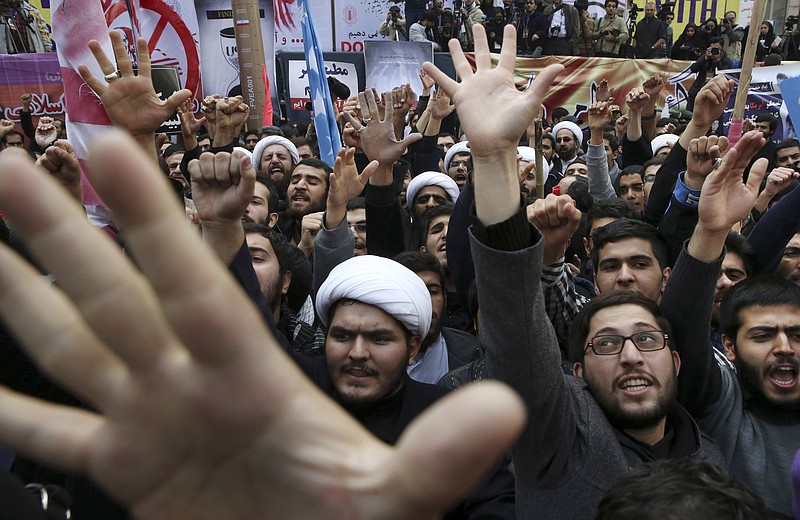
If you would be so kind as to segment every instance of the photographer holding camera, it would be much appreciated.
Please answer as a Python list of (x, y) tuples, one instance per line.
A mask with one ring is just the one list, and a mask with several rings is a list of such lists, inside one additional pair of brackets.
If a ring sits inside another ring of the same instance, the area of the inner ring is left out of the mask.
[(547, 33), (549, 27), (547, 17), (544, 12), (541, 0), (525, 0), (524, 12), (519, 17), (517, 23), (517, 52), (518, 56), (534, 57), (541, 57), (543, 50), (542, 45)]
[(709, 78), (713, 78), (717, 70), (732, 68), (732, 60), (727, 56), (722, 48), (723, 39), (720, 36), (711, 38), (705, 53), (690, 67), (690, 71), (697, 74), (695, 81), (688, 93), (687, 110), (693, 111), (694, 100), (702, 87), (706, 84)]
[(620, 46), (628, 40), (629, 35), (624, 20), (617, 15), (618, 2), (615, 0), (606, 0), (605, 5), (606, 15), (599, 20), (592, 38), (596, 39), (596, 56), (601, 57), (615, 57), (619, 55)]
[(386, 36), (392, 41), (400, 41), (407, 40), (406, 21), (401, 15), (400, 8), (397, 6), (391, 6), (386, 18), (381, 24), (379, 28), (379, 34)]
[(738, 66), (741, 61), (741, 56), (742, 42), (744, 33), (744, 29), (736, 24), (736, 13), (733, 11), (727, 11), (722, 21), (721, 33), (723, 37), (723, 49), (734, 64), (734, 66)]
[(549, 56), (554, 55), (568, 56), (577, 54), (577, 40), (581, 32), (581, 21), (579, 13), (575, 7), (565, 3), (561, 0), (554, 0), (552, 4), (546, 7), (544, 11), (548, 20), (548, 29), (543, 46), (543, 55)]

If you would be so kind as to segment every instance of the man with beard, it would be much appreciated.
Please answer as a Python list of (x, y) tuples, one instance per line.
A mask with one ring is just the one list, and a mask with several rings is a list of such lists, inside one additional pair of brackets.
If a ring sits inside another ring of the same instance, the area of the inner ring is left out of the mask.
[(299, 152), (296, 147), (290, 140), (278, 135), (270, 135), (259, 140), (256, 144), (252, 154), (252, 164), (257, 173), (267, 175), (277, 189), (280, 200), (285, 200), (292, 173), (296, 164), (300, 162)]
[(445, 283), (445, 272), (437, 257), (427, 251), (401, 253), (395, 258), (397, 262), (411, 270), (424, 282), (430, 294), (432, 305), (432, 317), (430, 331), (422, 340), (418, 351), (407, 370), (408, 374), (413, 380), (434, 385), (448, 372), (461, 367), (475, 360), (480, 356), (479, 345), (476, 337), (460, 330), (443, 326), (447, 318), (447, 306), (448, 296)]
[(781, 257), (780, 262), (776, 270), (776, 274), (800, 286), (800, 233), (796, 233), (787, 244)]
[[(556, 156), (552, 158), (551, 177), (546, 184), (545, 189), (545, 193), (549, 193), (552, 188), (562, 177), (568, 166), (579, 156), (583, 138), (583, 133), (576, 123), (568, 121), (561, 121), (553, 126), (553, 134), (555, 138), (556, 148)], [(553, 181), (557, 176), (557, 180)]]
[(310, 214), (324, 211), (329, 187), (329, 175), (333, 171), (331, 167), (322, 161), (314, 158), (308, 158), (299, 162), (292, 171), (287, 190), (286, 205), (286, 211), (279, 213), (278, 227), (291, 243), (297, 244), (301, 243), (301, 237), (303, 217)]

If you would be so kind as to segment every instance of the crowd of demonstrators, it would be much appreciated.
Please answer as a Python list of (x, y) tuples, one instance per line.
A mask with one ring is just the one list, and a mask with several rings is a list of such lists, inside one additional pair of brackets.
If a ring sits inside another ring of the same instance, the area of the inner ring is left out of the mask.
[[(565, 68), (551, 64), (522, 92), (515, 87), (513, 69), (528, 22), (506, 23), (499, 8), (489, 14), (497, 26), (471, 25), (475, 70), (457, 44), (450, 44), (458, 82), (427, 62), (419, 76), (424, 89), (419, 99), (407, 84), (381, 94), (370, 88), (347, 99), (339, 116), (344, 146), (331, 165), (319, 159), (312, 125), (288, 124), (245, 130), (250, 108), (240, 97), (207, 96), (195, 116), (187, 90), (160, 102), (152, 86), (146, 40), (138, 39), (138, 74), (117, 31), (111, 33), (113, 60), (90, 42), (105, 80), (80, 69), (116, 127), (134, 137), (112, 132), (91, 145), (86, 174), (115, 218), (116, 242), (93, 230), (81, 208), (81, 168), (56, 122), (41, 119), (29, 153), (10, 122), (0, 121), (0, 207), (3, 211), (0, 271), (0, 343), (5, 361), (0, 370), (0, 457), (20, 480), (62, 487), (76, 518), (545, 518), (626, 518), (637, 512), (673, 507), (684, 517), (791, 518), (800, 483), (800, 148), (796, 138), (775, 142), (776, 118), (759, 117), (734, 145), (712, 130), (734, 93), (733, 82), (713, 74), (726, 61), (725, 36), (735, 21), (697, 30), (710, 33), (694, 66), (699, 75), (692, 112), (658, 121), (656, 101), (667, 80), (656, 73), (617, 100), (614, 85), (601, 80), (583, 122), (559, 106), (545, 122), (540, 155), (534, 136), (543, 101)], [(603, 35), (584, 51), (612, 54), (628, 37), (611, 0), (605, 17), (585, 32), (583, 10), (564, 4), (526, 5), (523, 12), (546, 22), (540, 45), (545, 53), (579, 45), (582, 33)], [(154, 133), (175, 109), (182, 121), (178, 144)], [(430, 30), (436, 21), (423, 10), (411, 24)], [(502, 22), (501, 54), (493, 60), (498, 28)], [(545, 198), (535, 197), (538, 179), (544, 182)], [(658, 37), (664, 24), (640, 32)], [(481, 9), (479, 2), (464, 2), (467, 12)]]

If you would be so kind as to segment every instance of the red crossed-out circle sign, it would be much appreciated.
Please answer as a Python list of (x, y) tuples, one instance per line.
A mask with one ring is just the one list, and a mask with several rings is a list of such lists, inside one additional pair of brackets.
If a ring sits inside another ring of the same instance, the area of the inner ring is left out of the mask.
[[(153, 65), (177, 66), (184, 87), (199, 95), (200, 78), (199, 57), (195, 40), (190, 30), (176, 11), (162, 0), (139, 0), (140, 9), (134, 12), (134, 21), (141, 35), (147, 39)], [(130, 47), (136, 48), (129, 28), (130, 22), (126, 2), (120, 1), (110, 6), (105, 13), (106, 23), (113, 30), (115, 21), (121, 17), (119, 27), (126, 34)]]

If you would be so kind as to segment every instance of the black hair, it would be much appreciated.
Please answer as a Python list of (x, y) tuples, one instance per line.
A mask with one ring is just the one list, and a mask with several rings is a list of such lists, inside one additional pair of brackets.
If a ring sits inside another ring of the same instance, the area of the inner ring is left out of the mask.
[(613, 183), (613, 187), (617, 196), (620, 196), (620, 182), (622, 177), (637, 174), (641, 179), (644, 183), (643, 169), (642, 165), (631, 165), (621, 170), (619, 174)]
[(654, 156), (643, 164), (641, 167), (641, 174), (644, 180), (646, 170), (655, 165), (661, 166), (666, 160), (666, 156)]
[(263, 126), (260, 132), (260, 137), (273, 136), (277, 135), (278, 136), (285, 137), (284, 133), (278, 126)]
[(668, 267), (667, 245), (654, 226), (643, 221), (630, 219), (622, 219), (608, 224), (595, 230), (592, 234), (593, 247), (591, 254), (594, 271), (596, 275), (600, 261), (600, 251), (607, 244), (630, 238), (639, 238), (649, 242), (653, 251), (653, 254), (662, 270)]
[(593, 199), (589, 192), (588, 178), (580, 176), (575, 176), (575, 179), (566, 190), (566, 194), (570, 196), (575, 202), (575, 206), (583, 213), (589, 211), (593, 204)]
[(587, 236), (591, 229), (592, 225), (595, 220), (606, 218), (627, 219), (638, 219), (635, 207), (632, 203), (618, 198), (612, 198), (595, 202), (585, 216), (585, 224)]
[(255, 135), (258, 139), (260, 136), (260, 132), (257, 130), (246, 130), (243, 135), (245, 139), (246, 139), (248, 135)]
[(279, 264), (279, 280), (281, 284), (286, 271), (290, 271), (292, 275), (291, 282), (287, 292), (287, 306), (296, 313), (305, 303), (311, 289), (312, 279), (311, 266), (306, 256), (295, 246), (287, 241), (282, 234), (259, 223), (246, 222), (243, 227), (245, 233), (257, 233), (269, 240)]
[(452, 215), (454, 208), (454, 203), (447, 201), (439, 205), (430, 207), (423, 212), (421, 216), (422, 227), (421, 230), (421, 241), (420, 246), (424, 245), (427, 241), (429, 233), (429, 229), (433, 221), (438, 217), (444, 215)]
[(426, 21), (435, 22), (436, 20), (436, 15), (432, 12), (428, 10), (423, 13), (419, 21)]
[(721, 36), (715, 36), (710, 38), (709, 38), (707, 46), (711, 47), (711, 44), (718, 43), (721, 45), (725, 42)]
[(780, 305), (790, 305), (797, 306), (800, 312), (800, 287), (788, 280), (777, 276), (759, 276), (741, 281), (729, 289), (723, 298), (720, 305), (720, 331), (734, 342), (741, 324), (740, 312), (747, 307), (756, 306), (762, 307)]
[(769, 122), (770, 131), (773, 133), (776, 131), (777, 127), (778, 119), (774, 115), (767, 113), (763, 113), (756, 116), (755, 122)]
[(770, 516), (764, 500), (728, 474), (723, 468), (690, 458), (676, 459), (663, 459), (639, 465), (619, 478), (609, 489), (599, 504), (596, 520), (625, 520), (632, 518), (647, 520), (704, 520), (712, 518), (734, 520), (768, 520)]
[(304, 159), (297, 163), (295, 167), (303, 165), (306, 165), (314, 168), (323, 170), (328, 177), (333, 171), (332, 167), (323, 161), (316, 158), (312, 157)]
[(267, 201), (269, 213), (277, 213), (279, 209), (279, 197), (277, 189), (269, 176), (264, 173), (257, 173), (256, 178), (256, 182), (263, 184), (268, 190), (268, 199)]
[(357, 209), (365, 209), (365, 197), (355, 197), (348, 201), (346, 206), (346, 210), (349, 211)]
[[(586, 346), (593, 316), (600, 311), (606, 308), (630, 304), (639, 306), (653, 315), (657, 325), (668, 337), (672, 337), (670, 324), (663, 314), (657, 303), (641, 294), (631, 291), (612, 291), (612, 292), (599, 295), (586, 304), (573, 320), (570, 330), (567, 347), (567, 354), (570, 361), (583, 363)], [(670, 350), (677, 350), (671, 339), (668, 341)]]
[(730, 231), (727, 236), (725, 242), (726, 253), (728, 254), (732, 253), (737, 255), (742, 261), (746, 275), (751, 277), (752, 273), (755, 254), (755, 250), (751, 244), (747, 241), (746, 237), (734, 231)]
[(290, 140), (299, 136), (299, 133), (297, 127), (290, 123), (285, 124), (280, 126), (280, 128), (283, 133), (284, 137)]
[(800, 140), (793, 138), (787, 138), (778, 142), (775, 148), (776, 152), (779, 150), (787, 148), (798, 147), (800, 148)]
[(615, 133), (611, 132), (604, 132), (603, 139), (609, 141), (609, 145), (613, 152), (618, 152), (619, 146), (619, 141)]
[(185, 153), (185, 148), (178, 144), (173, 143), (166, 147), (162, 155), (166, 159), (175, 154), (180, 153)]
[(561, 119), (569, 115), (569, 111), (566, 108), (562, 107), (558, 107), (553, 110), (551, 117), (553, 118), (557, 118)]
[(438, 274), (441, 284), (442, 290), (446, 292), (446, 278), (444, 270), (438, 259), (432, 254), (428, 252), (416, 251), (405, 251), (395, 256), (393, 260), (397, 262), (417, 274), (423, 272), (428, 271)]

